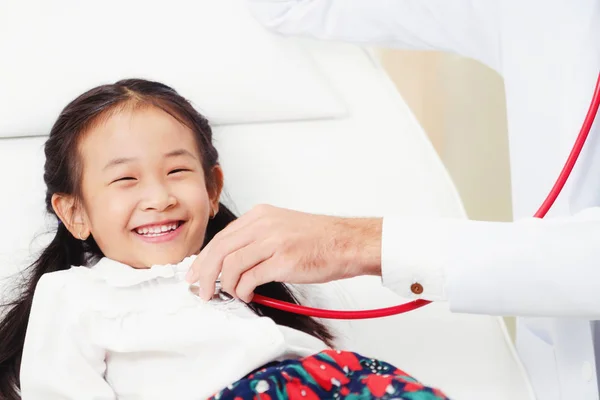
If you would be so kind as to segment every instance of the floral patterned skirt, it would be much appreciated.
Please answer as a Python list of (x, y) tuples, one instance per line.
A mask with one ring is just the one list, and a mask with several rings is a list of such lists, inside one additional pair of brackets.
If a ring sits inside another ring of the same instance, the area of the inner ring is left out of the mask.
[(445, 400), (449, 399), (440, 390), (425, 386), (404, 372), (387, 363), (362, 356), (355, 353), (332, 350), (327, 350), (302, 359), (271, 363), (241, 379), (213, 396), (209, 400), (277, 400), (284, 399), (295, 400), (340, 399), (355, 400), (364, 399), (427, 400)]

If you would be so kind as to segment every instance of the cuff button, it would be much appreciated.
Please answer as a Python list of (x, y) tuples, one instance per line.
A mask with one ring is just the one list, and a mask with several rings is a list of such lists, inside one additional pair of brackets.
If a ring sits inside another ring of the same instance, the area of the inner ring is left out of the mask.
[(423, 293), (423, 286), (419, 283), (415, 283), (411, 285), (411, 292), (414, 294), (419, 295)]

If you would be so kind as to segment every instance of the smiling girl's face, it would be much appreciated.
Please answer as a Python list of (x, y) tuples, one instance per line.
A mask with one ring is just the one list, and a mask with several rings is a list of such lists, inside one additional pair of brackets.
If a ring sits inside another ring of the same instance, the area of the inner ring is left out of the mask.
[[(72, 228), (75, 237), (92, 235), (105, 256), (136, 268), (147, 268), (153, 265), (175, 263), (190, 255), (198, 253), (202, 245), (209, 217), (217, 211), (221, 185), (211, 194), (207, 189), (201, 158), (193, 132), (169, 114), (155, 107), (149, 106), (142, 108), (128, 107), (99, 123), (86, 132), (79, 144), (79, 151), (82, 168), (81, 199), (80, 206), (76, 206), (73, 198), (57, 196), (53, 201), (54, 208), (67, 209), (69, 203), (74, 211)], [(216, 175), (216, 182), (222, 182), (222, 171), (216, 166), (211, 173)]]

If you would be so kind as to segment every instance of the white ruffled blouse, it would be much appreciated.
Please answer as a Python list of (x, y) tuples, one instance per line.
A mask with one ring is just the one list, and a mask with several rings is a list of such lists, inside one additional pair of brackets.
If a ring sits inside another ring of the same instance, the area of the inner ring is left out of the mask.
[(257, 316), (243, 302), (235, 301), (227, 304), (203, 301), (191, 293), (184, 277), (195, 257), (191, 256), (178, 265), (155, 266), (146, 270), (135, 269), (105, 257), (92, 267), (73, 267), (68, 270), (45, 274), (37, 285), (28, 326), (21, 365), (21, 391), (24, 400), (85, 399), (205, 399), (268, 362), (310, 355), (327, 348), (323, 342), (303, 332), (275, 324), (271, 319)]

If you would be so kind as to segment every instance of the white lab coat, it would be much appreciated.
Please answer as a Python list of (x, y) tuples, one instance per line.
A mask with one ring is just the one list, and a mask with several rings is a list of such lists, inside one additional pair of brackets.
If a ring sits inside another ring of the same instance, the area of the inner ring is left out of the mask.
[(447, 300), (454, 311), (539, 318), (519, 318), (517, 345), (539, 400), (568, 399), (589, 400), (598, 398), (594, 343), (595, 321), (600, 318), (600, 122), (596, 123), (570, 180), (545, 221), (531, 218), (547, 194), (564, 163), (586, 114), (600, 67), (600, 0), (250, 0), (249, 5), (255, 16), (268, 27), (280, 33), (390, 47), (449, 51), (478, 60), (499, 72), (505, 78), (515, 223), (460, 221), (412, 221), (391, 216), (384, 216), (382, 262), (384, 284), (404, 296), (411, 296), (410, 285), (418, 281), (425, 288), (421, 298)]

